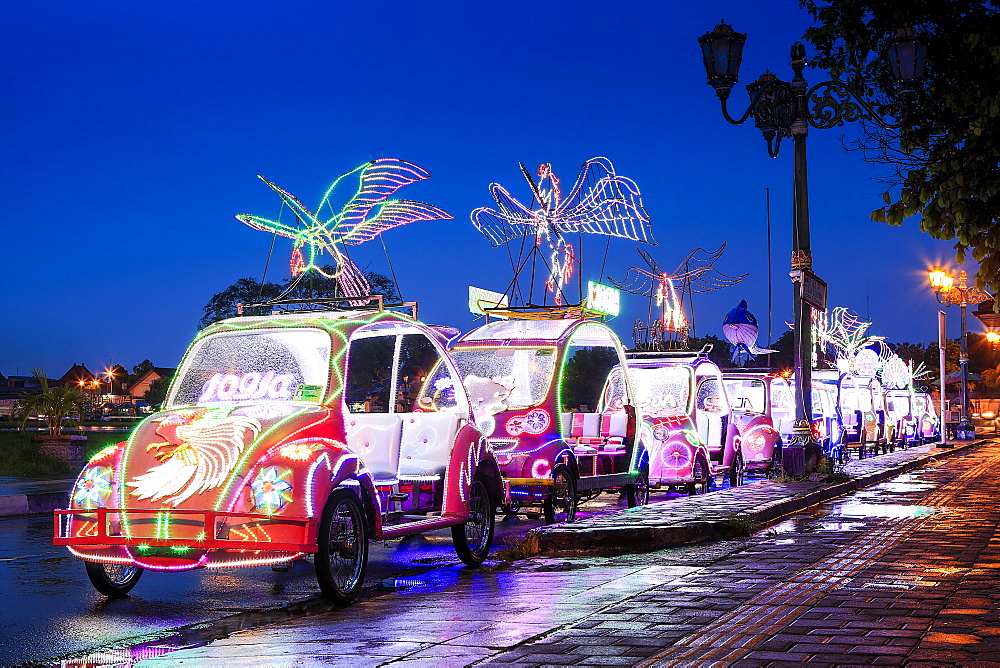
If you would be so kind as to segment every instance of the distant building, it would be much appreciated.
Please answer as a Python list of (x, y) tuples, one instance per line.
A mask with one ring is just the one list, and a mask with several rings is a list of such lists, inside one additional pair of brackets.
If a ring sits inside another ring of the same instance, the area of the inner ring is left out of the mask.
[(62, 377), (57, 380), (53, 384), (62, 386), (67, 385), (77, 386), (83, 388), (89, 388), (93, 386), (96, 377), (84, 364), (74, 364), (69, 370), (64, 373)]
[(127, 389), (128, 394), (132, 397), (134, 402), (138, 402), (144, 400), (145, 393), (149, 390), (152, 382), (160, 378), (171, 378), (177, 370), (173, 368), (168, 368), (154, 367), (137, 378)]

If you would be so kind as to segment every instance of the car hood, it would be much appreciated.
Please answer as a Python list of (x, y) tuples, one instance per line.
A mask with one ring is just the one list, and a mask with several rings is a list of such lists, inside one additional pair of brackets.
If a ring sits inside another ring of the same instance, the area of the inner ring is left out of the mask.
[(344, 443), (343, 423), (336, 411), (314, 405), (270, 403), (231, 406), (187, 407), (162, 411), (149, 417), (136, 428), (120, 456), (116, 480), (122, 508), (155, 508), (202, 509), (217, 508), (239, 487), (248, 469), (273, 448), (285, 441), (320, 434), (327, 439)]

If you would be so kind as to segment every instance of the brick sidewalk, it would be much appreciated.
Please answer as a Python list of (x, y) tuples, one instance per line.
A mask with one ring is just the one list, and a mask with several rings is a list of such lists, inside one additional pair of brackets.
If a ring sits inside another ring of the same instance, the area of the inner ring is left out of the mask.
[[(231, 666), (356, 665), (430, 666), (501, 665), (759, 665), (807, 660), (819, 664), (900, 664), (907, 658), (944, 666), (956, 661), (1000, 659), (1000, 617), (992, 578), (1000, 567), (1000, 545), (993, 537), (1000, 513), (992, 502), (1000, 492), (1000, 447), (993, 445), (957, 450), (918, 471), (784, 521), (762, 537), (663, 550), (649, 554), (526, 560), (495, 569), (442, 568), (420, 575), (414, 586), (329, 612), (235, 633), (205, 646), (169, 651), (167, 640), (159, 648), (167, 653), (137, 665)], [(870, 475), (909, 462), (910, 450), (858, 463)], [(716, 493), (661, 505), (707, 504)]]
[(666, 503), (656, 503), (657, 492), (652, 492), (650, 505), (592, 517), (572, 523), (537, 528), (529, 534), (527, 547), (530, 554), (564, 554), (573, 552), (600, 553), (644, 552), (734, 536), (729, 520), (735, 517), (745, 518), (755, 523), (763, 523), (874, 484), (921, 466), (932, 460), (956, 455), (974, 444), (956, 442), (950, 447), (925, 446), (849, 462), (844, 471), (854, 479), (836, 484), (817, 482), (786, 482), (763, 481)]

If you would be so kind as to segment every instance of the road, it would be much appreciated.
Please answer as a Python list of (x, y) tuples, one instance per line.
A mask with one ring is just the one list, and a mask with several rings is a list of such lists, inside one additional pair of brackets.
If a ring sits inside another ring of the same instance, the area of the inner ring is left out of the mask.
[[(261, 611), (302, 606), (302, 602), (319, 595), (312, 564), (300, 561), (289, 572), (276, 572), (265, 566), (260, 567), (168, 573), (145, 572), (129, 597), (111, 602), (92, 588), (81, 563), (64, 548), (51, 546), (52, 518), (35, 516), (0, 519), (0, 578), (4, 600), (0, 612), (0, 667), (78, 655), (96, 648), (152, 640), (178, 628), (196, 626), (235, 616), (243, 626), (261, 623)], [(365, 588), (391, 589), (433, 568), (458, 564), (452, 545), (449, 529), (385, 543), (372, 543)], [(512, 521), (498, 521), (494, 549), (501, 549), (542, 523), (522, 517)], [(617, 496), (607, 495), (581, 506), (581, 516), (625, 507)], [(311, 612), (325, 607), (314, 600), (305, 607)]]

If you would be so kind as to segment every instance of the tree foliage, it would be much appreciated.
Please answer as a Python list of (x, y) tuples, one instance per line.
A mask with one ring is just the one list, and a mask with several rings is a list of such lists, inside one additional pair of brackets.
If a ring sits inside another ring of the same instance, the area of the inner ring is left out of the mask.
[[(266, 282), (262, 283), (253, 277), (241, 278), (224, 290), (213, 295), (204, 308), (204, 314), (199, 324), (200, 329), (214, 322), (237, 315), (237, 304), (255, 304), (268, 302), (281, 298), (312, 298), (335, 297), (341, 295), (336, 279), (327, 278), (315, 272), (309, 272), (296, 279), (286, 279), (280, 283)], [(393, 281), (387, 277), (376, 272), (367, 271), (363, 274), (368, 280), (373, 294), (382, 294), (387, 301), (399, 300), (399, 296)], [(242, 312), (246, 315), (262, 315), (268, 312), (268, 307), (248, 307)], [(332, 274), (336, 269), (330, 265), (322, 267), (323, 272)]]
[(912, 26), (927, 44), (927, 71), (924, 88), (913, 108), (913, 114), (901, 131), (885, 131), (871, 122), (864, 125), (864, 139), (859, 144), (869, 161), (890, 165), (893, 175), (885, 179), (891, 188), (883, 195), (886, 205), (871, 214), (874, 220), (900, 226), (906, 217), (919, 215), (921, 229), (937, 239), (955, 240), (956, 257), (960, 264), (969, 252), (981, 266), (975, 277), (978, 286), (1000, 291), (1000, 79), (996, 74), (1000, 67), (1000, 13), (993, 2), (979, 0), (799, 0), (820, 24), (808, 30), (805, 37), (818, 51), (814, 63), (887, 103), (893, 83), (882, 53), (886, 43), (901, 27)]
[(149, 406), (158, 406), (163, 403), (172, 377), (160, 377), (153, 380), (143, 396), (144, 399)]

